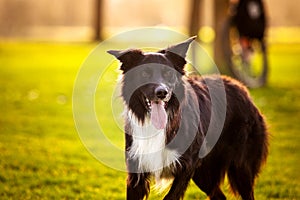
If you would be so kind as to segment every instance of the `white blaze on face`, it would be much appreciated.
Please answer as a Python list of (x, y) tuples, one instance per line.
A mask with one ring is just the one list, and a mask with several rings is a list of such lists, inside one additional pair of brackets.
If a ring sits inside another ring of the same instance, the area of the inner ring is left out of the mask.
[(154, 127), (159, 130), (161, 129), (165, 129), (167, 122), (167, 114), (165, 108), (165, 103), (163, 101), (159, 101), (157, 102), (151, 101), (151, 122)]

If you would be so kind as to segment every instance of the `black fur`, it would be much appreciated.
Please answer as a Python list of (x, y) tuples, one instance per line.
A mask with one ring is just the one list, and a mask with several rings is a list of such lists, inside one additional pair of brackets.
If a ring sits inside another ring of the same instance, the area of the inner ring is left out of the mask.
[[(161, 176), (174, 177), (171, 187), (164, 199), (182, 199), (191, 179), (195, 182), (198, 187), (212, 199), (227, 199), (219, 187), (227, 173), (232, 190), (235, 194), (239, 195), (245, 200), (254, 200), (254, 182), (260, 171), (262, 165), (266, 160), (268, 152), (268, 135), (265, 122), (262, 115), (253, 103), (246, 88), (239, 82), (228, 77), (221, 76), (225, 89), (227, 104), (226, 117), (220, 138), (210, 152), (203, 158), (199, 158), (199, 152), (207, 132), (210, 123), (218, 123), (211, 120), (212, 110), (211, 95), (208, 86), (219, 87), (216, 79), (221, 78), (214, 76), (202, 77), (198, 76), (188, 77), (184, 73), (186, 46), (180, 48), (185, 48), (180, 56), (174, 49), (176, 45), (155, 53), (144, 53), (140, 50), (112, 51), (108, 52), (114, 55), (122, 62), (121, 69), (124, 75), (122, 93), (126, 105), (143, 124), (148, 113), (148, 109), (145, 100), (145, 96), (150, 99), (156, 98), (148, 94), (162, 83), (169, 82), (163, 74), (165, 69), (160, 69), (155, 65), (160, 64), (176, 70), (178, 73), (173, 74), (170, 79), (174, 82), (167, 87), (172, 94), (165, 107), (168, 114), (168, 121), (166, 129), (166, 143), (170, 149), (177, 150), (182, 153), (177, 164), (171, 168), (165, 167)], [(130, 122), (126, 119), (125, 133), (126, 145), (126, 160), (128, 169), (127, 190), (127, 199), (134, 200), (140, 200), (148, 197), (150, 190), (150, 172), (136, 173), (139, 162), (130, 157), (128, 153), (132, 145), (133, 140)], [(127, 95), (129, 85), (135, 84), (141, 74), (137, 73), (135, 77), (127, 75), (129, 71), (144, 65), (151, 68), (156, 75), (152, 78), (158, 82), (143, 85)], [(192, 138), (190, 145), (186, 150), (180, 145), (183, 143), (172, 142), (175, 136), (179, 136), (179, 141), (185, 142)], [(200, 121), (190, 122), (196, 115), (200, 116)], [(192, 128), (196, 128), (197, 132), (193, 137), (190, 136)], [(199, 110), (193, 110), (194, 106), (190, 106), (198, 102)], [(182, 116), (185, 108), (190, 116)], [(183, 131), (178, 135), (179, 125)], [(191, 41), (186, 44), (188, 46)]]

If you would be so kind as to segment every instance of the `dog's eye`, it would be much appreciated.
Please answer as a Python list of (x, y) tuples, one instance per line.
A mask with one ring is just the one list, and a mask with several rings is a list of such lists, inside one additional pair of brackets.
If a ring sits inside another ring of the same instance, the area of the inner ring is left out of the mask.
[(165, 77), (171, 77), (172, 75), (172, 71), (170, 70), (166, 71), (163, 73), (164, 78)]
[(149, 78), (151, 75), (152, 74), (148, 71), (142, 71), (142, 75), (141, 73), (142, 77), (146, 78)]

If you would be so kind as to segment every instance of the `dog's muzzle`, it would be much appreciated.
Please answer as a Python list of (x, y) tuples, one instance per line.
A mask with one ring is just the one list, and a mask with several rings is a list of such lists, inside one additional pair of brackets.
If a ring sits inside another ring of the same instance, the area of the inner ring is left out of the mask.
[(156, 88), (155, 89), (154, 93), (156, 98), (159, 100), (165, 101), (166, 98), (168, 94), (168, 90), (165, 86), (161, 85)]
[(145, 97), (145, 101), (147, 108), (148, 112), (151, 112), (151, 107), (153, 103), (157, 104), (161, 104), (166, 108), (169, 101), (172, 95), (172, 90), (170, 89), (166, 86), (162, 84), (157, 86), (153, 89), (153, 92), (151, 96), (150, 94), (148, 98), (146, 94)]

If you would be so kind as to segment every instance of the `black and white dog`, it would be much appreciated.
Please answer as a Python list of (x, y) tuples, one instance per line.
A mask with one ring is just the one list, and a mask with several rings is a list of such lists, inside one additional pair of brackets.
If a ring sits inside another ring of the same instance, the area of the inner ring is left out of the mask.
[[(227, 173), (227, 175), (233, 192), (240, 195), (244, 200), (254, 200), (253, 192), (254, 182), (259, 173), (261, 166), (266, 160), (268, 152), (268, 135), (263, 117), (253, 103), (245, 87), (237, 81), (225, 76), (209, 76), (203, 77), (197, 76), (189, 77), (185, 74), (186, 54), (194, 38), (191, 38), (181, 43), (156, 52), (146, 52), (136, 49), (119, 51), (115, 50), (107, 51), (118, 59), (122, 64), (120, 68), (123, 72), (122, 87), (122, 96), (126, 105), (125, 124), (126, 152), (126, 162), (128, 171), (127, 188), (127, 199), (134, 200), (140, 200), (148, 197), (150, 190), (150, 180), (154, 177), (157, 185), (162, 185), (165, 179), (169, 180), (169, 190), (164, 199), (182, 199), (191, 179), (195, 182), (198, 187), (212, 199), (227, 199), (219, 187)], [(220, 87), (224, 89), (224, 98), (217, 92)], [(217, 127), (222, 127), (219, 131)]]

